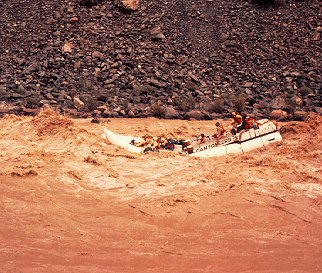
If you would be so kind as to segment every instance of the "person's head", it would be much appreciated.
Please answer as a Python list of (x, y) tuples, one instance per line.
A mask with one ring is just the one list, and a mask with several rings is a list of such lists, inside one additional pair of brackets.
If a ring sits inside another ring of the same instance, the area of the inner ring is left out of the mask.
[(202, 133), (201, 132), (201, 137), (205, 137), (206, 136)]
[(219, 122), (215, 122), (217, 123), (215, 124), (217, 127), (221, 125), (220, 124)]
[(231, 114), (232, 116), (236, 116), (236, 112), (232, 112)]

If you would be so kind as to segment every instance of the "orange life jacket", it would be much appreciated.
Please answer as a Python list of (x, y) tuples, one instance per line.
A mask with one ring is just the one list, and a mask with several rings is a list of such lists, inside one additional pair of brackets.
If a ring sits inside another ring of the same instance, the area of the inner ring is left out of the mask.
[(205, 143), (207, 140), (208, 139), (204, 136), (200, 138), (200, 143)]
[(235, 123), (239, 124), (242, 123), (242, 116), (238, 114), (237, 114), (233, 116), (234, 122)]
[(250, 117), (246, 117), (245, 122), (244, 129), (248, 130), (252, 128), (253, 128), (254, 123), (258, 125), (258, 123), (255, 119)]
[(224, 135), (224, 134), (226, 131), (223, 126), (218, 126), (217, 128), (217, 132), (219, 136)]

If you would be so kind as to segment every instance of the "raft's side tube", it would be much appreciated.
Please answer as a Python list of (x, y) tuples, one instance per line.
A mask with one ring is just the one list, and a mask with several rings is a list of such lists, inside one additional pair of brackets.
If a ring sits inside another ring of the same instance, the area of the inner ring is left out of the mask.
[(262, 140), (261, 137), (259, 137), (252, 139), (253, 140), (243, 142), (240, 144), (243, 152), (247, 152), (252, 150), (255, 149), (263, 147), (264, 145)]
[(194, 152), (189, 156), (202, 157), (207, 157), (222, 156), (227, 154), (227, 151), (226, 146), (220, 146), (213, 148), (208, 149), (205, 145), (200, 152), (200, 148), (195, 149)]
[(242, 132), (240, 135), (240, 139), (241, 143), (240, 143), (242, 151), (245, 152), (251, 151), (251, 150), (259, 148), (264, 146), (263, 142), (260, 136), (262, 133), (260, 129), (257, 130), (251, 129), (248, 131)]
[(224, 146), (211, 147), (210, 145), (200, 148), (195, 149), (191, 156), (200, 157), (210, 157), (226, 155), (231, 154), (240, 154), (259, 148), (266, 146), (274, 142), (281, 141), (282, 137), (280, 133), (277, 129), (276, 125), (271, 122), (264, 120), (262, 124), (259, 129), (255, 130), (253, 129), (240, 133), (238, 137), (238, 142), (231, 143)]
[(234, 143), (228, 144), (224, 146), (220, 146), (209, 149), (207, 149), (200, 151), (198, 149), (193, 152), (190, 156), (199, 157), (214, 157), (232, 154), (241, 154), (262, 147), (266, 146), (274, 142), (283, 140), (282, 139), (281, 134), (277, 131), (256, 138), (250, 139), (240, 143)]
[(282, 139), (282, 137), (279, 131), (277, 131), (263, 136), (261, 136), (262, 142), (263, 140), (263, 145), (266, 146), (274, 142), (281, 141)]
[(238, 143), (233, 143), (231, 144), (227, 144), (226, 146), (227, 154), (226, 152), (227, 156), (229, 154), (241, 154), (243, 153), (242, 146)]
[(133, 146), (135, 145), (130, 144), (131, 140), (140, 141), (141, 139), (142, 138), (128, 136), (120, 135), (113, 132), (107, 129), (104, 129), (104, 133), (107, 140), (109, 140), (112, 144), (117, 145), (131, 152), (137, 153), (141, 153), (144, 149), (144, 148)]

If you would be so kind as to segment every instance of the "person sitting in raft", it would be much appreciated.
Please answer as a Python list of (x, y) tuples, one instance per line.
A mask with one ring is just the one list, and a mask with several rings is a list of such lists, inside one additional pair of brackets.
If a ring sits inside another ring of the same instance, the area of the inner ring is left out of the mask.
[(154, 137), (152, 138), (151, 147), (156, 149), (160, 149), (161, 143), (160, 138), (156, 137)]
[(255, 118), (247, 116), (245, 119), (245, 126), (246, 128), (244, 129), (248, 130), (252, 128), (256, 130), (257, 129), (259, 128), (259, 124), (256, 120)]
[(233, 120), (234, 120), (232, 124), (233, 128), (232, 127), (231, 133), (234, 135), (242, 130), (243, 120), (243, 119), (242, 115), (235, 113), (237, 112), (232, 112), (232, 116)]
[(159, 152), (159, 151), (161, 147), (161, 137), (150, 137), (150, 138), (146, 140), (145, 144), (146, 145), (142, 146), (146, 148), (143, 151), (143, 153), (154, 152)]
[(167, 143), (167, 139), (161, 136), (161, 138), (160, 136), (158, 140), (159, 144), (159, 145), (161, 149), (165, 149), (165, 147)]
[(142, 140), (138, 142), (135, 142), (135, 140), (133, 140), (132, 139), (131, 144), (136, 146), (139, 147), (143, 147), (151, 145), (153, 140), (151, 136), (147, 135), (144, 135), (142, 138)]
[(173, 151), (175, 147), (175, 141), (172, 139), (171, 138), (167, 139), (164, 149), (165, 148), (166, 150), (170, 150)]
[(217, 138), (226, 134), (226, 130), (225, 129), (220, 123), (221, 122), (216, 122), (215, 134), (213, 135), (216, 139)]
[(219, 144), (219, 140), (225, 135), (226, 135), (226, 131), (224, 127), (218, 122), (216, 122), (215, 126), (216, 124), (215, 132), (213, 136), (217, 141), (217, 145)]
[(243, 120), (243, 119), (242, 115), (235, 113), (237, 112), (232, 112), (231, 115), (232, 113), (232, 117), (234, 121), (233, 121), (232, 125), (235, 126), (241, 125), (241, 124)]
[(200, 143), (205, 143), (207, 140), (206, 136), (202, 133), (201, 134), (199, 140), (198, 138), (199, 142)]

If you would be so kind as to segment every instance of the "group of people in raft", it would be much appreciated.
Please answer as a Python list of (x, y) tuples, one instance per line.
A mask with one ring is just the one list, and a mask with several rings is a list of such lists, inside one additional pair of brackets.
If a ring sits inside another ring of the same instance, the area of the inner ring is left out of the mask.
[[(161, 149), (168, 150), (174, 150), (175, 145), (181, 145), (182, 147), (186, 147), (191, 146), (191, 140), (175, 140), (170, 138), (160, 137), (153, 137), (148, 135), (144, 135), (141, 141), (137, 142), (133, 139), (130, 143), (138, 147), (146, 147), (145, 151), (153, 151)], [(257, 129), (259, 125), (255, 118), (248, 116), (244, 114), (239, 114), (235, 112), (231, 113), (233, 119), (232, 128), (230, 131), (231, 134), (234, 135), (244, 130), (248, 130), (252, 128)], [(196, 141), (201, 144), (206, 142), (212, 139), (216, 139), (218, 144), (220, 139), (227, 135), (227, 130), (222, 126), (220, 122), (216, 122), (215, 126), (215, 131), (213, 135), (207, 136), (203, 133), (198, 137)]]

